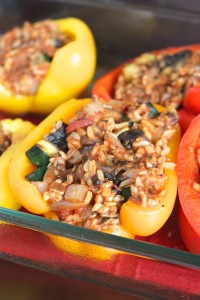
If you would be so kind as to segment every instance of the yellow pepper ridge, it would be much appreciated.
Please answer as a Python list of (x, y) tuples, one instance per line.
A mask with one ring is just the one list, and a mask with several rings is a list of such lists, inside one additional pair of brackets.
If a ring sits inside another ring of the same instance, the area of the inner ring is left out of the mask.
[(1, 156), (0, 159), (0, 180), (1, 184), (0, 195), (0, 206), (1, 206), (12, 209), (17, 210), (19, 209), (21, 205), (15, 198), (11, 190), (9, 182), (8, 173), (9, 167), (16, 150), (20, 143), (27, 134), (35, 127), (31, 122), (27, 121), (23, 121), (22, 119), (18, 118), (13, 120), (9, 119), (5, 119), (1, 121), (1, 123), (3, 130), (9, 131), (11, 133), (12, 137), (12, 141), (11, 145), (7, 148)]

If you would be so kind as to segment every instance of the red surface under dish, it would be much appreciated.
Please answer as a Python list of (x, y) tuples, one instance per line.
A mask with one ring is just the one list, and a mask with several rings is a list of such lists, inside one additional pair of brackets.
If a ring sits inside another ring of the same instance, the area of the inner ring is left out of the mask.
[[(155, 260), (127, 254), (119, 254), (113, 259), (105, 261), (95, 261), (87, 257), (78, 258), (78, 256), (70, 254), (56, 248), (47, 236), (41, 233), (11, 225), (2, 225), (0, 228), (0, 240), (4, 242), (1, 245), (1, 252), (26, 261), (30, 261), (34, 266), (39, 264), (47, 266), (51, 271), (66, 270), (71, 270), (71, 272), (82, 272), (88, 275), (99, 272), (128, 280), (138, 283), (146, 284), (192, 294), (200, 294), (200, 273), (195, 270), (174, 265)], [(177, 222), (177, 211), (175, 209), (172, 215), (164, 227), (155, 234), (144, 239), (145, 241), (168, 247), (182, 250), (186, 250), (179, 233)]]

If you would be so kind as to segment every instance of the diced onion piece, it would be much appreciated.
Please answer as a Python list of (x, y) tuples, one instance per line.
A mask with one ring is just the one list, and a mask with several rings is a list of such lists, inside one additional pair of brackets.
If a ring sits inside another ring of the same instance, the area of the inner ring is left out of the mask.
[(140, 73), (141, 72), (139, 66), (138, 67), (135, 63), (131, 63), (127, 65), (123, 68), (123, 73), (124, 73), (126, 77), (137, 77)]
[(134, 178), (129, 178), (131, 179), (127, 179), (121, 182), (119, 186), (120, 189), (124, 187), (129, 186), (134, 182)]
[(55, 181), (56, 176), (54, 172), (54, 168), (51, 164), (47, 169), (47, 170), (44, 176), (43, 181), (49, 183), (53, 183), (51, 182)]
[(132, 178), (136, 178), (138, 176), (139, 170), (140, 169), (132, 168), (128, 170), (124, 173), (123, 172), (123, 177), (127, 179)]
[(53, 211), (62, 212), (68, 210), (72, 210), (80, 208), (85, 205), (84, 204), (83, 202), (79, 202), (73, 201), (61, 200), (63, 201), (59, 201), (53, 204), (52, 204), (51, 208)]
[(48, 187), (48, 183), (43, 181), (34, 181), (36, 182), (33, 181), (32, 183), (38, 190), (41, 194), (43, 194), (47, 191)]
[(110, 132), (107, 132), (105, 138), (108, 142), (109, 142), (114, 146), (121, 149), (124, 153), (125, 151), (125, 150), (119, 139), (118, 139), (116, 135)]
[(84, 202), (85, 199), (88, 191), (88, 187), (86, 185), (78, 184), (72, 184), (68, 186), (66, 190), (65, 195), (64, 197), (66, 201), (77, 202)]
[(119, 111), (124, 109), (126, 105), (125, 102), (119, 100), (111, 99), (110, 98), (109, 102), (108, 102), (104, 104), (103, 105), (104, 109), (105, 108), (113, 109)]
[(74, 152), (74, 154), (68, 159), (69, 163), (73, 164), (77, 164), (77, 163), (81, 162), (82, 158), (82, 154), (77, 150), (78, 151)]

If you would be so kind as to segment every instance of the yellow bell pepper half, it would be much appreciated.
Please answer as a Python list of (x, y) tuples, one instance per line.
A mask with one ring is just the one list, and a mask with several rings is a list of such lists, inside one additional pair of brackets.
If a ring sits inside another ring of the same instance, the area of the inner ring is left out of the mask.
[[(50, 212), (50, 205), (44, 200), (42, 195), (29, 181), (25, 179), (25, 176), (31, 173), (35, 168), (26, 156), (26, 152), (46, 135), (49, 133), (54, 123), (62, 119), (66, 123), (85, 105), (89, 103), (90, 99), (79, 100), (73, 99), (61, 105), (55, 110), (42, 122), (25, 138), (17, 149), (14, 157), (11, 162), (9, 170), (9, 177), (11, 188), (16, 199), (29, 211), (36, 214), (41, 214), (45, 215)], [(177, 190), (177, 185), (176, 168), (172, 169), (166, 169), (165, 171), (168, 176), (165, 185), (164, 193), (160, 197), (160, 204), (153, 207), (143, 207), (135, 203), (130, 199), (123, 204), (120, 211), (120, 220), (123, 231), (126, 232), (132, 236), (137, 235), (146, 236), (152, 234), (161, 228), (162, 225), (166, 222), (170, 215), (174, 206)], [(167, 158), (167, 162), (175, 162), (176, 160), (180, 138), (180, 130), (179, 125), (176, 125), (174, 133), (169, 142), (170, 151)], [(164, 109), (156, 107), (160, 110)]]
[[(90, 99), (79, 100), (73, 99), (61, 105), (42, 122), (25, 138), (17, 149), (10, 165), (9, 172), (9, 179), (12, 190), (15, 197), (21, 204), (24, 207), (29, 211), (36, 214), (41, 214), (48, 218), (55, 220), (57, 218), (54, 212), (52, 212), (48, 203), (44, 200), (42, 195), (32, 183), (25, 179), (25, 176), (31, 173), (35, 168), (26, 156), (26, 152), (46, 135), (49, 133), (54, 123), (62, 119), (66, 123), (85, 105), (89, 103)], [(128, 238), (134, 238), (135, 235), (146, 236), (154, 233), (162, 227), (169, 217), (175, 204), (177, 189), (177, 185), (176, 168), (166, 169), (167, 179), (165, 185), (164, 192), (160, 197), (160, 204), (153, 207), (143, 207), (135, 203), (130, 199), (123, 204), (120, 211), (120, 217), (121, 229), (117, 232), (112, 233)], [(103, 249), (103, 247), (83, 243), (75, 242), (69, 243), (68, 239), (60, 237), (52, 237), (52, 242), (62, 250), (71, 252), (70, 249), (74, 249), (74, 253), (85, 256), (90, 252), (90, 257), (98, 259), (107, 259), (121, 252), (110, 249)], [(180, 129), (177, 123), (174, 133), (169, 141), (169, 145), (170, 151), (167, 158), (167, 162), (175, 162), (177, 155), (180, 138)], [(162, 111), (164, 109), (157, 106), (158, 110)]]
[(80, 108), (88, 103), (91, 99), (77, 100), (73, 99), (68, 101), (61, 105), (56, 109), (43, 121), (25, 138), (16, 151), (15, 156), (10, 164), (9, 177), (11, 187), (16, 198), (21, 204), (24, 207), (29, 211), (36, 214), (45, 214), (51, 210), (47, 202), (43, 198), (43, 196), (39, 192), (29, 181), (25, 179), (25, 176), (33, 171), (33, 165), (29, 161), (25, 155), (26, 151), (43, 138), (44, 135), (49, 133), (55, 121), (63, 120), (67, 123), (76, 113)]
[[(43, 121), (25, 138), (16, 151), (15, 156), (10, 164), (9, 175), (9, 179), (12, 190), (15, 197), (24, 208), (35, 214), (41, 214), (50, 219), (56, 220), (55, 213), (52, 212), (48, 203), (44, 201), (43, 197), (39, 192), (29, 181), (25, 179), (25, 176), (33, 171), (33, 166), (29, 161), (25, 155), (26, 151), (43, 138), (44, 135), (49, 133), (52, 127), (53, 123), (62, 119), (67, 123), (82, 107), (90, 102), (90, 99), (79, 100), (73, 99), (61, 105)], [(120, 252), (112, 249), (106, 249), (100, 246), (97, 246), (70, 240), (66, 238), (48, 235), (54, 244), (63, 251), (70, 252), (83, 256), (87, 256), (87, 254), (93, 259), (104, 260), (108, 259), (114, 255)], [(134, 238), (134, 236), (122, 228), (114, 234), (129, 238)]]
[[(114, 255), (117, 255), (124, 252), (117, 250), (116, 250), (109, 248), (105, 248), (105, 247), (87, 243), (81, 242), (64, 237), (57, 236), (48, 234), (49, 238), (50, 238), (52, 243), (58, 248), (64, 252), (69, 253), (70, 253), (83, 257), (98, 260), (107, 260), (111, 259)], [(121, 227), (117, 231), (113, 232), (108, 231), (110, 230), (104, 231), (106, 233), (113, 234), (127, 238), (134, 238), (134, 236), (130, 234)], [(54, 220), (58, 220), (58, 218), (54, 212), (51, 211), (45, 215), (45, 217)]]
[(21, 114), (31, 112), (41, 114), (47, 114), (54, 110), (58, 106), (65, 101), (78, 96), (87, 86), (91, 80), (94, 74), (96, 65), (96, 51), (95, 42), (91, 31), (87, 25), (82, 21), (76, 18), (67, 18), (63, 19), (55, 20), (58, 26), (61, 31), (72, 37), (72, 41), (66, 45), (57, 50), (50, 65), (47, 75), (38, 90), (36, 95), (34, 96), (15, 95), (3, 86), (0, 84), (0, 110), (13, 114)]
[(2, 129), (11, 133), (12, 138), (12, 142), (11, 144), (4, 152), (0, 157), (0, 186), (1, 184), (0, 193), (0, 206), (16, 210), (20, 208), (20, 203), (15, 199), (11, 190), (8, 177), (8, 173), (9, 167), (11, 160), (15, 153), (16, 149), (19, 145), (23, 138), (35, 127), (32, 123), (28, 121), (24, 121), (18, 118), (13, 120), (9, 119), (5, 119), (1, 121)]

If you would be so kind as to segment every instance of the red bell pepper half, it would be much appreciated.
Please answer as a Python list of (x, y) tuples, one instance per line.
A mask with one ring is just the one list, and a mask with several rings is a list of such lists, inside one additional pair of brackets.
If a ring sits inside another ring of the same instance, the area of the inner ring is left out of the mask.
[(184, 108), (179, 109), (178, 112), (179, 118), (179, 122), (181, 130), (181, 133), (184, 134), (184, 133), (187, 129), (194, 118), (196, 116), (191, 112), (187, 110), (187, 109), (183, 107)]
[(183, 103), (184, 108), (189, 111), (195, 115), (196, 115), (200, 114), (200, 86), (194, 86), (196, 87), (191, 87), (188, 91), (184, 100)]
[[(186, 130), (194, 117), (196, 115), (200, 113), (200, 86), (196, 87), (193, 87), (188, 90), (186, 97), (183, 101), (184, 108), (180, 110), (179, 115), (180, 119), (180, 123), (182, 134)], [(125, 63), (114, 69), (97, 80), (92, 89), (92, 94), (103, 98), (107, 100), (113, 98), (114, 94), (114, 87), (118, 77), (125, 65), (131, 61)], [(152, 53), (156, 55), (163, 53), (167, 54), (171, 54), (188, 49), (193, 50), (200, 50), (200, 46), (198, 43), (197, 45), (193, 45), (178, 47), (173, 47), (160, 50), (153, 51)]]
[(181, 233), (182, 239), (189, 250), (194, 253), (199, 254), (200, 254), (200, 240), (199, 235), (194, 229), (192, 225), (193, 224), (190, 224), (181, 207), (180, 205), (179, 209), (178, 218), (179, 226)]
[(92, 90), (92, 95), (96, 95), (106, 100), (108, 100), (112, 98), (113, 97), (114, 87), (114, 86), (121, 71), (124, 66), (125, 65), (120, 65), (120, 66), (109, 72), (96, 81)]
[(178, 187), (178, 193), (180, 202), (179, 221), (180, 231), (184, 242), (186, 246), (191, 252), (195, 253), (200, 254), (200, 178), (199, 167), (197, 159), (197, 150), (200, 149), (200, 114), (196, 117), (195, 117), (187, 130), (183, 136), (180, 144), (177, 163)]
[[(130, 62), (131, 61), (128, 61), (123, 64), (117, 67), (111, 71), (99, 78), (95, 83), (92, 90), (92, 94), (101, 97), (105, 99), (110, 99), (113, 97), (114, 87), (116, 81), (124, 66)], [(152, 51), (151, 53), (157, 55), (158, 55), (164, 52), (166, 54), (171, 54), (188, 49), (193, 50), (200, 50), (200, 44), (195, 44), (197, 45), (192, 45), (176, 47), (172, 47), (164, 49)]]

